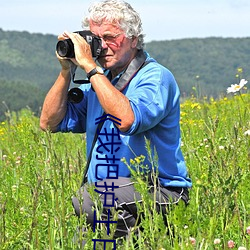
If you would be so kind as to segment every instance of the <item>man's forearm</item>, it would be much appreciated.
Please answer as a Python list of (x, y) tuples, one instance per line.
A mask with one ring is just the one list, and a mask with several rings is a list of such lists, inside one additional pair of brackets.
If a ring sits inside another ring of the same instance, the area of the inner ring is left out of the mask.
[(67, 107), (67, 97), (70, 81), (70, 74), (68, 70), (66, 71), (62, 70), (59, 75), (57, 79), (45, 98), (44, 102), (40, 119), (40, 126), (42, 130), (50, 130), (53, 132), (55, 132), (58, 125), (61, 122), (65, 115)]

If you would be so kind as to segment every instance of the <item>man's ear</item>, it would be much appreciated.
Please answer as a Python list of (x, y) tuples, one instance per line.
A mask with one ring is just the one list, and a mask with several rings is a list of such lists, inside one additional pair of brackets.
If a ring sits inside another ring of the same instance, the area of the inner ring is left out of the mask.
[(133, 37), (132, 39), (131, 46), (132, 48), (136, 48), (138, 41), (138, 37)]

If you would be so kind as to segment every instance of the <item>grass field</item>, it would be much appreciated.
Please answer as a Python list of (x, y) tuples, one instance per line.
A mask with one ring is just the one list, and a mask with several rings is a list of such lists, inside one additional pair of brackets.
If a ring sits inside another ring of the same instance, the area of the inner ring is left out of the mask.
[[(147, 197), (146, 187), (142, 184), (138, 188), (145, 196), (145, 202), (139, 209), (145, 213), (145, 217), (142, 222), (144, 229), (138, 234), (136, 240), (133, 233), (116, 249), (135, 249), (135, 243), (137, 239), (137, 249), (167, 250), (172, 249), (250, 249), (250, 105), (250, 94), (235, 94), (218, 100), (206, 99), (198, 100), (194, 98), (189, 99), (181, 104), (181, 123), (183, 144), (182, 148), (193, 183), (193, 187), (190, 192), (191, 201), (187, 209), (181, 205), (173, 208), (167, 216), (171, 224), (167, 229), (162, 222), (162, 217), (154, 212), (148, 213), (149, 208), (155, 206)], [(6, 120), (0, 124), (0, 249), (80, 249), (73, 239), (76, 231), (76, 227), (84, 224), (84, 217), (80, 221), (75, 217), (71, 202), (71, 198), (79, 188), (82, 178), (85, 162), (85, 141), (83, 135), (67, 134), (52, 134), (40, 132), (38, 118), (34, 116), (30, 110), (26, 109), (18, 113), (6, 113)], [(89, 246), (84, 249), (93, 249), (92, 242), (93, 238), (105, 237), (105, 229), (101, 229), (95, 233), (89, 231), (87, 235)], [(137, 159), (134, 163), (141, 161)]]

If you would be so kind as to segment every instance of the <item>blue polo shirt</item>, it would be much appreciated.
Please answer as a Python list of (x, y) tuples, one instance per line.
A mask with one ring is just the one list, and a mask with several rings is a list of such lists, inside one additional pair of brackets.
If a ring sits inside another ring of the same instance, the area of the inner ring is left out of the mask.
[[(163, 186), (184, 187), (191, 187), (191, 181), (187, 174), (187, 170), (181, 150), (181, 143), (179, 119), (180, 119), (179, 89), (175, 80), (171, 72), (148, 55), (146, 61), (151, 61), (147, 65), (137, 72), (128, 85), (122, 92), (129, 100), (133, 111), (135, 119), (130, 129), (124, 133), (120, 132), (120, 138), (116, 137), (116, 143), (111, 151), (110, 137), (104, 135), (112, 131), (116, 132), (116, 127), (112, 121), (106, 120), (102, 128), (101, 132), (104, 136), (99, 136), (94, 148), (88, 172), (88, 182), (94, 182), (107, 177), (107, 163), (113, 172), (118, 164), (118, 176), (130, 177), (130, 171), (125, 163), (119, 159), (125, 158), (128, 164), (130, 160), (142, 155), (146, 156), (143, 164), (152, 170), (152, 161), (148, 155), (146, 147), (146, 139), (151, 147), (152, 158), (157, 160), (157, 169), (160, 182)], [(83, 100), (77, 104), (68, 102), (67, 112), (63, 120), (58, 127), (58, 131), (65, 132), (86, 133), (87, 147), (87, 155), (89, 155), (97, 126), (95, 119), (103, 115), (103, 110), (90, 84), (84, 84), (80, 86), (84, 94)], [(121, 75), (118, 75), (112, 82), (114, 86)], [(104, 145), (108, 145), (105, 150)], [(156, 152), (157, 156), (153, 154)]]

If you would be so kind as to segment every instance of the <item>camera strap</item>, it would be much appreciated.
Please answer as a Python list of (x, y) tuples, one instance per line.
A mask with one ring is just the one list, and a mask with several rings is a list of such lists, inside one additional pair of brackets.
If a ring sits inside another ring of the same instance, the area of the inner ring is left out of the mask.
[(142, 67), (146, 66), (149, 62), (150, 61), (146, 61), (146, 56), (143, 50), (139, 50), (136, 56), (131, 62), (125, 71), (121, 76), (115, 86), (115, 88), (119, 90), (121, 92), (125, 89), (136, 74)]
[[(146, 56), (143, 50), (139, 50), (136, 56), (131, 62), (116, 84), (115, 87), (117, 89), (121, 92), (126, 88), (132, 79), (140, 69), (147, 65), (150, 61), (146, 61)], [(91, 148), (87, 161), (85, 169), (81, 186), (83, 186), (87, 181), (87, 174), (92, 156), (93, 150), (98, 137), (98, 131), (101, 131), (101, 129), (105, 121), (105, 119), (103, 122), (99, 123), (96, 129), (94, 138), (92, 142)], [(105, 115), (105, 112), (102, 114)]]

